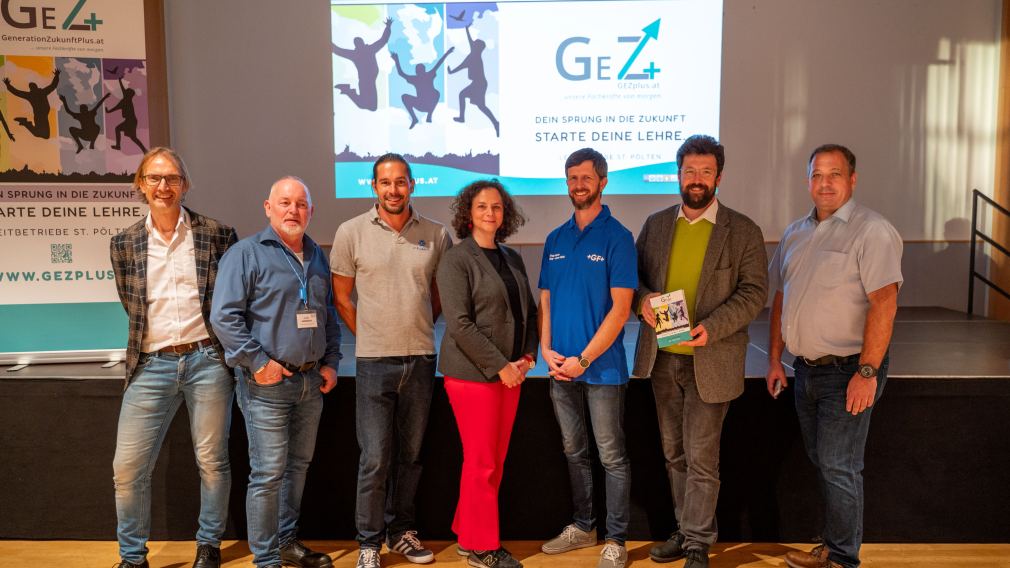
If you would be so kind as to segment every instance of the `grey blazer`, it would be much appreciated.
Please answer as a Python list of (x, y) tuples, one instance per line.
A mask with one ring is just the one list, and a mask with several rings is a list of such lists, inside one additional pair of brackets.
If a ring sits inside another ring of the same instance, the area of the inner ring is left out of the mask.
[[(515, 327), (506, 287), (500, 276), (472, 237), (468, 237), (445, 253), (437, 268), (436, 279), (447, 330), (441, 344), (438, 368), (443, 375), (461, 379), (488, 382), (499, 381), (498, 373), (508, 362), (513, 348)], [(519, 287), (523, 320), (518, 327), (523, 336), (523, 352), (536, 356), (538, 342), (537, 309), (522, 259), (517, 252), (503, 245), (499, 245)]]
[[(709, 337), (706, 346), (694, 348), (694, 365), (696, 382), (701, 399), (709, 403), (727, 402), (743, 393), (746, 351), (749, 339), (748, 326), (764, 306), (767, 298), (767, 259), (761, 230), (752, 220), (720, 203), (716, 219), (704, 258), (698, 288), (693, 325), (704, 324)], [(663, 293), (674, 236), (680, 204), (650, 215), (636, 241), (640, 285), (635, 294), (634, 305), (637, 313), (644, 296), (654, 292)], [(655, 330), (644, 324), (639, 330), (633, 374), (639, 377), (649, 377), (652, 372), (658, 350)]]

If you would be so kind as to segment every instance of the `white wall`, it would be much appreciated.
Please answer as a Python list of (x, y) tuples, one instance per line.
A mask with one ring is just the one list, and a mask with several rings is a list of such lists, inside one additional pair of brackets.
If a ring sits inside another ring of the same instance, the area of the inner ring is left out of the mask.
[[(721, 138), (727, 149), (727, 164), (720, 193), (723, 202), (753, 217), (761, 226), (767, 240), (777, 240), (787, 224), (810, 208), (804, 179), (806, 158), (814, 146), (828, 141), (848, 145), (858, 156), (857, 198), (891, 218), (906, 241), (966, 240), (972, 187), (992, 195), (998, 70), (1000, 0), (725, 0)], [(271, 182), (285, 173), (302, 176), (314, 190), (318, 209), (310, 233), (320, 242), (329, 243), (337, 224), (367, 208), (367, 200), (333, 200), (332, 122), (328, 3), (324, 1), (279, 2), (267, 0), (173, 0), (165, 4), (172, 140), (189, 164), (195, 185), (187, 203), (236, 226), (243, 237), (264, 226), (261, 203)], [(946, 244), (906, 243), (906, 258), (934, 260), (906, 267), (906, 304), (962, 306), (965, 299), (948, 297), (967, 276), (967, 258), (930, 253)], [(536, 244), (571, 212), (566, 197), (522, 201), (532, 222), (513, 240)], [(607, 200), (618, 217), (636, 234), (648, 213), (671, 204), (670, 198), (614, 197)], [(418, 205), (423, 214), (446, 220), (447, 199), (428, 199)], [(930, 286), (937, 278), (950, 279), (949, 285)]]

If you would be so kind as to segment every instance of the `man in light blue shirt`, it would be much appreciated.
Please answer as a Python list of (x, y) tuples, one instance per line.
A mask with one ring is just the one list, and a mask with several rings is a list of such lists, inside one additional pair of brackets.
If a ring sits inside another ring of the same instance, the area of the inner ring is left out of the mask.
[(775, 291), (770, 320), (767, 390), (774, 398), (788, 385), (781, 358), (785, 347), (795, 356), (795, 405), (807, 454), (818, 470), (825, 500), (823, 543), (808, 554), (790, 550), (784, 561), (792, 568), (857, 568), (863, 530), (863, 458), (873, 404), (882, 394), (887, 377), (888, 351), (902, 278), (900, 266), (903, 241), (887, 219), (851, 199), (857, 180), (855, 155), (846, 147), (829, 143), (815, 149), (808, 160), (809, 192), (815, 205), (810, 214), (792, 223), (786, 230), (772, 258), (769, 270), (770, 289)]
[(340, 334), (332, 299), (329, 264), (321, 249), (305, 232), (313, 212), (310, 191), (299, 178), (284, 177), (273, 185), (264, 206), (270, 225), (262, 231), (235, 244), (220, 260), (218, 283), (213, 300), (212, 324), (225, 350), (227, 364), (236, 368), (238, 399), (248, 434), (251, 471), (246, 501), (249, 545), (257, 568), (271, 568), (283, 565), (306, 567), (331, 567), (329, 556), (311, 551), (297, 540), (297, 524), (307, 469), (312, 457), (323, 403), (322, 396), (336, 385)]

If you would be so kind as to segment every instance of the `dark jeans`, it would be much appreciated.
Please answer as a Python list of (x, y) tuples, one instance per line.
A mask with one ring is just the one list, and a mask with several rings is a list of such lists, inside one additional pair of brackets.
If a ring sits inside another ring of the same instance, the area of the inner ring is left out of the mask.
[(730, 403), (707, 403), (701, 400), (695, 379), (694, 356), (667, 353), (660, 351), (657, 356), (651, 379), (654, 392), (663, 450), (680, 533), (685, 537), (685, 548), (701, 548), (709, 546), (717, 540), (718, 532), (715, 512), (720, 488), (719, 461), (722, 426)]
[(601, 463), (605, 472), (605, 481), (607, 514), (605, 538), (625, 544), (630, 516), (630, 465), (626, 451), (623, 425), (626, 385), (592, 385), (584, 382), (551, 380), (550, 392), (555, 412), (561, 431), (565, 455), (568, 462), (574, 509), (573, 521), (582, 531), (590, 531), (596, 522), (593, 510), (593, 489), (586, 415), (587, 407)]
[(435, 371), (435, 355), (358, 357), (356, 385), (356, 428), (360, 454), (356, 511), (357, 540), (362, 547), (379, 549), (386, 535), (394, 538), (406, 531), (415, 529), (415, 496), (421, 474), (420, 452), (429, 414)]
[(845, 410), (847, 387), (858, 367), (857, 357), (849, 364), (811, 367), (798, 358), (794, 361), (795, 377), (795, 405), (807, 454), (818, 470), (823, 495), (826, 507), (822, 536), (831, 560), (849, 568), (859, 566), (859, 554), (863, 533), (863, 509), (864, 501), (862, 472), (864, 465), (864, 451), (872, 410), (880, 400), (885, 385), (888, 360), (886, 355), (879, 369), (874, 406), (855, 416)]

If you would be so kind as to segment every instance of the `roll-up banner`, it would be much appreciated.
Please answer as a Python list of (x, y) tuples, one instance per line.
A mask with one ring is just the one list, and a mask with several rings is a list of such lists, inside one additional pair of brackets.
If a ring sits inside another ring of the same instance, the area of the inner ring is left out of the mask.
[(117, 295), (109, 254), (109, 238), (146, 214), (146, 207), (135, 199), (130, 181), (150, 142), (143, 3), (111, 0), (1, 0), (0, 5), (0, 189), (0, 363), (121, 360), (127, 337), (127, 318)]

